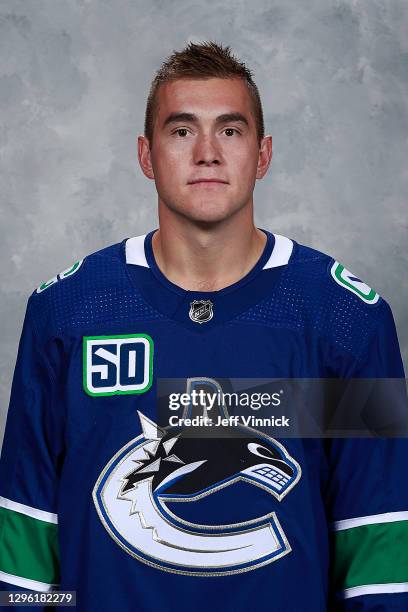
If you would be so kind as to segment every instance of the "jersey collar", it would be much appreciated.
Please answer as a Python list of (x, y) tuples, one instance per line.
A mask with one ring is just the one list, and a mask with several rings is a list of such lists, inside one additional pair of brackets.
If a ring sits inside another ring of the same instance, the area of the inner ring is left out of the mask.
[[(173, 283), (161, 272), (155, 260), (152, 245), (152, 238), (157, 229), (153, 230), (147, 234), (127, 239), (123, 243), (123, 253), (129, 277), (132, 283), (136, 288), (151, 305), (166, 316), (179, 321), (198, 331), (208, 330), (218, 323), (224, 322), (244, 311), (270, 294), (276, 280), (281, 274), (291, 256), (294, 245), (291, 239), (260, 229), (266, 234), (267, 239), (263, 252), (254, 267), (242, 278), (236, 282), (218, 291), (188, 291)], [(193, 300), (211, 300), (214, 308), (214, 318), (206, 324), (198, 325), (191, 321), (188, 314), (190, 305)]]

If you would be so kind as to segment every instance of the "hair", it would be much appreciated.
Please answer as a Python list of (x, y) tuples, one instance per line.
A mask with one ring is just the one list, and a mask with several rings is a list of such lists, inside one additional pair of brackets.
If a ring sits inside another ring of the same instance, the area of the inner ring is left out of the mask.
[(146, 106), (144, 129), (144, 134), (152, 148), (154, 125), (157, 112), (157, 106), (158, 90), (162, 84), (181, 79), (205, 79), (213, 77), (228, 79), (241, 78), (247, 87), (251, 98), (259, 143), (264, 136), (264, 123), (262, 105), (258, 89), (253, 79), (253, 73), (232, 54), (229, 46), (223, 46), (214, 42), (205, 42), (201, 43), (190, 43), (180, 51), (174, 51), (163, 63), (156, 73), (151, 85)]

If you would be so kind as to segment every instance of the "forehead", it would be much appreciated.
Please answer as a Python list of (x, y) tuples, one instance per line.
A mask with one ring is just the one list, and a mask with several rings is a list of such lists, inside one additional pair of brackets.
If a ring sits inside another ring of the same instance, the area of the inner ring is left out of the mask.
[(180, 79), (165, 83), (159, 87), (157, 99), (158, 105), (157, 119), (160, 124), (171, 112), (186, 112), (193, 113), (202, 118), (214, 118), (219, 115), (229, 112), (240, 112), (246, 116), (249, 122), (252, 118), (252, 100), (247, 87), (241, 78), (224, 79), (220, 78), (210, 78), (206, 79)]

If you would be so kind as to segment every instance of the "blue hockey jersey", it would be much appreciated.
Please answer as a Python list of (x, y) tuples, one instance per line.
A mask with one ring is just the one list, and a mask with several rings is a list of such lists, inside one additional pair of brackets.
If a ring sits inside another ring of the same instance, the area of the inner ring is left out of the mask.
[(217, 385), (221, 379), (260, 378), (403, 378), (404, 374), (393, 317), (388, 303), (332, 257), (265, 230), (267, 241), (259, 261), (245, 277), (222, 290), (211, 292), (187, 291), (168, 281), (155, 262), (152, 247), (153, 232), (118, 243), (86, 257), (38, 287), (29, 298), (17, 359), (0, 463), (0, 577), (3, 590), (76, 590), (77, 610), (89, 612), (127, 611), (250, 610), (261, 608), (292, 612), (408, 610), (408, 446), (405, 439), (315, 438), (273, 438), (254, 430), (232, 439), (192, 438), (158, 424), (157, 380), (179, 379)]

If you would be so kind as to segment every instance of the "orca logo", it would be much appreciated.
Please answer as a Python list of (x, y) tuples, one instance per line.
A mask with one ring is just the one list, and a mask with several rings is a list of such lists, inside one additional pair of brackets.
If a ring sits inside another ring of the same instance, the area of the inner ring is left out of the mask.
[[(194, 576), (215, 576), (236, 574), (255, 569), (277, 560), (292, 550), (274, 511), (248, 520), (227, 524), (208, 524), (193, 522), (177, 515), (168, 505), (181, 507), (187, 503), (190, 510), (216, 492), (226, 492), (243, 482), (261, 488), (280, 502), (301, 478), (300, 466), (281, 444), (272, 438), (248, 427), (240, 427), (239, 435), (220, 438), (191, 436), (187, 428), (162, 428), (138, 411), (142, 433), (119, 450), (103, 470), (94, 487), (93, 498), (99, 517), (112, 538), (128, 553), (146, 564), (165, 571)], [(252, 500), (247, 498), (243, 509), (249, 512)]]

